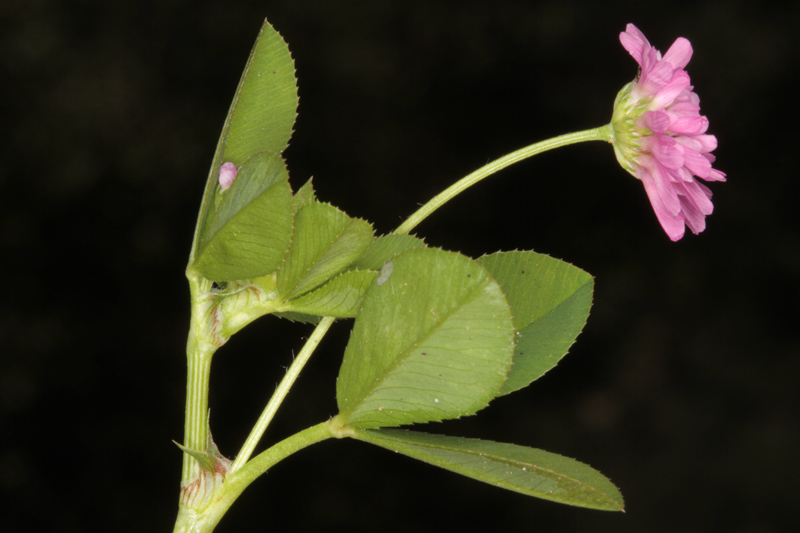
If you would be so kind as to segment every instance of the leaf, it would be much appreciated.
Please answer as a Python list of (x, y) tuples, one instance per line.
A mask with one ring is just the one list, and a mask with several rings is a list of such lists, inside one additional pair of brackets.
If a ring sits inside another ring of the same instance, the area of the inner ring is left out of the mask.
[(293, 322), (295, 321), (303, 323), (317, 324), (321, 320), (320, 316), (298, 313), (290, 312), (279, 312), (273, 313), (273, 315), (282, 318), (289, 320)]
[(378, 270), (388, 261), (398, 254), (412, 249), (425, 248), (426, 246), (423, 240), (411, 235), (387, 235), (376, 238), (370, 246), (350, 265), (349, 269), (356, 270)]
[(566, 353), (586, 323), (592, 301), (593, 277), (586, 272), (565, 262), (540, 254), (528, 251), (498, 252), (476, 260), (488, 270), (501, 286), (511, 306), (515, 326), (518, 332), (513, 364), (507, 380), (500, 392), (504, 395), (525, 387), (556, 365)]
[(345, 355), (337, 383), (337, 400), (341, 415), (347, 424), (363, 429), (442, 420), (472, 414), (483, 408), (497, 395), (508, 373), (513, 350), (513, 326), (509, 307), (500, 288), (480, 265), (460, 254), (425, 248), (408, 251), (394, 257), (392, 274), (383, 285), (372, 284), (363, 299)]
[(220, 452), (212, 437), (211, 433), (209, 428), (207, 439), (207, 451), (203, 451), (193, 450), (173, 440), (173, 443), (185, 453), (196, 460), (203, 470), (213, 473), (220, 470), (220, 467), (225, 471), (230, 463), (230, 460), (224, 457)]
[(217, 192), (219, 204), (212, 207), (199, 241), (194, 266), (203, 276), (214, 281), (235, 281), (264, 275), (274, 271), (279, 267), (287, 252), (291, 241), (293, 211), (291, 189), (288, 183), (288, 176), (282, 157), (262, 151), (249, 159), (241, 168), (232, 186), (226, 192)]
[(316, 202), (316, 197), (311, 178), (294, 194), (295, 204), (295, 209), (298, 211), (306, 205)]
[(193, 263), (199, 250), (199, 240), (213, 209), (213, 199), (219, 188), (217, 181), (220, 167), (224, 162), (232, 162), (238, 167), (254, 154), (264, 151), (279, 155), (287, 146), (297, 114), (298, 100), (294, 64), (287, 46), (279, 34), (265, 21), (253, 47), (238, 85), (221, 133), (209, 173), (199, 215), (189, 263)]
[(623, 497), (612, 483), (598, 471), (585, 464), (569, 458), (545, 451), (512, 444), (473, 439), (454, 437), (402, 430), (363, 430), (355, 429), (352, 437), (472, 478), (496, 486), (531, 496), (566, 504), (599, 510), (624, 511)]
[(369, 246), (373, 239), (373, 231), (371, 225), (365, 221), (351, 218), (330, 204), (311, 203), (299, 210), (295, 218), (295, 233), (291, 249), (284, 266), (278, 273), (278, 292), (284, 300), (292, 300), (321, 285), (344, 269)]
[(376, 275), (375, 271), (348, 271), (335, 277), (320, 287), (296, 299), (289, 302), (288, 307), (291, 312), (320, 316), (329, 316), (343, 318), (350, 318), (355, 317), (364, 294)]
[(184, 452), (196, 460), (203, 470), (213, 472), (215, 468), (217, 461), (209, 452), (192, 450), (173, 440), (173, 443)]
[(297, 114), (298, 98), (294, 63), (286, 43), (273, 27), (265, 20), (247, 62), (231, 106), (224, 130), (222, 160), (240, 165), (253, 153), (267, 151), (277, 154), (281, 153), (287, 146)]

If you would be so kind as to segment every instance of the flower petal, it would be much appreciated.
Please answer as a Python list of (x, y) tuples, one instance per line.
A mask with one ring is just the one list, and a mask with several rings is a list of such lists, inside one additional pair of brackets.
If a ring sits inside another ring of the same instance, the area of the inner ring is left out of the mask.
[(685, 167), (696, 176), (703, 178), (708, 177), (711, 171), (711, 163), (708, 159), (698, 152), (690, 148), (685, 147), (683, 148), (684, 162)]
[(705, 215), (710, 215), (713, 211), (713, 204), (711, 200), (712, 193), (707, 187), (696, 181), (686, 182), (674, 185), (681, 199), (682, 210), (685, 206), (687, 201), (697, 208), (699, 212)]
[(663, 205), (662, 200), (657, 187), (651, 175), (648, 173), (642, 175), (640, 179), (643, 183), (648, 196), (657, 218), (662, 227), (672, 241), (677, 241), (683, 237), (685, 230), (683, 219), (668, 209)]
[[(677, 96), (685, 90), (691, 83), (688, 74), (684, 71), (671, 72), (672, 77), (658, 92), (651, 103), (647, 106), (651, 109), (663, 109), (673, 102)], [(669, 65), (669, 63), (661, 62), (665, 65)]]
[[(651, 187), (653, 192), (658, 199), (659, 209), (673, 216), (677, 216), (680, 211), (680, 201), (669, 177), (669, 173), (664, 169), (660, 165), (652, 156), (648, 157), (640, 157), (648, 166), (643, 166), (644, 172), (637, 174), (645, 184), (646, 188)], [(648, 195), (655, 209), (654, 197), (648, 189)], [(645, 177), (651, 178), (645, 183)]]
[(675, 99), (668, 107), (668, 111), (676, 116), (698, 116), (700, 108), (699, 103), (695, 102), (690, 96), (693, 94), (688, 86), (687, 89), (684, 93), (679, 94)]
[(664, 87), (668, 85), (673, 78), (674, 74), (674, 70), (669, 63), (659, 60), (657, 50), (651, 48), (643, 57), (641, 76), (637, 85), (638, 93), (643, 97), (649, 97), (662, 91)]
[(702, 153), (710, 152), (717, 148), (717, 138), (713, 135), (701, 134), (703, 135), (694, 135), (690, 137), (683, 136), (677, 140), (682, 143), (682, 139), (687, 139), (693, 144), (693, 148)]
[(640, 66), (642, 65), (642, 59), (645, 50), (650, 48), (650, 45), (642, 32), (632, 24), (629, 23), (626, 27), (626, 31), (621, 33), (620, 34), (620, 41), (623, 46)]
[(708, 127), (708, 121), (706, 117), (697, 115), (699, 116), (690, 116), (680, 117), (673, 120), (670, 126), (670, 131), (679, 134), (697, 135), (705, 132)]
[(658, 161), (665, 167), (669, 169), (678, 169), (684, 165), (684, 159), (683, 152), (677, 148), (674, 138), (664, 135), (653, 135), (643, 139), (643, 143)]
[(649, 129), (654, 133), (659, 134), (663, 134), (670, 128), (672, 121), (669, 115), (662, 111), (646, 111), (640, 120), (642, 126)]
[(693, 50), (690, 42), (686, 39), (682, 37), (679, 37), (664, 55), (663, 59), (672, 64), (674, 68), (684, 69), (689, 62), (693, 54)]
[(705, 216), (692, 204), (686, 201), (682, 207), (682, 212), (685, 223), (694, 234), (696, 235), (703, 231), (706, 227), (705, 220)]

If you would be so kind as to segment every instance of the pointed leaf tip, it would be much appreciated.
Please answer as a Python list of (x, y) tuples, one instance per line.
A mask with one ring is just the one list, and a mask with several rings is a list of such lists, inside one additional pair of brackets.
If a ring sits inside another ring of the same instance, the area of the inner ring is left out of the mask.
[(190, 449), (173, 440), (173, 443), (184, 452), (196, 460), (204, 470), (213, 472), (215, 469), (216, 460), (213, 456), (206, 452), (203, 452)]
[(355, 429), (352, 437), (489, 484), (538, 498), (591, 509), (613, 511), (624, 511), (624, 500), (618, 489), (600, 472), (581, 462), (549, 452), (517, 445), (475, 439), (445, 436), (405, 430), (382, 429), (378, 430), (365, 430)]

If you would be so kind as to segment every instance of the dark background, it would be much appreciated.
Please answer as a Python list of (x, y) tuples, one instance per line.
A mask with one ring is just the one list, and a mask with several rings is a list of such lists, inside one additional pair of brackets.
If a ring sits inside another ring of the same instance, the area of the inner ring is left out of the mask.
[[(3, 287), (0, 308), (0, 527), (6, 533), (37, 531), (170, 531), (177, 507), (180, 453), (170, 440), (181, 441), (189, 296), (183, 273), (208, 165), (244, 62), (265, 16), (285, 36), (296, 59), (301, 113), (286, 157), (295, 188), (313, 174), (319, 196), (386, 233), (447, 184), (495, 158), (539, 139), (607, 123), (616, 92), (636, 75), (636, 65), (618, 43), (618, 34), (632, 21), (664, 52), (678, 35), (690, 38), (696, 52), (688, 69), (719, 143), (717, 167), (728, 173), (729, 183), (713, 185), (715, 208), (705, 233), (672, 244), (660, 228), (640, 184), (618, 167), (610, 146), (599, 143), (569, 147), (525, 161), (467, 192), (418, 228), (429, 243), (475, 256), (501, 249), (534, 249), (574, 263), (596, 276), (595, 303), (587, 327), (565, 361), (530, 388), (496, 401), (477, 416), (430, 429), (539, 447), (588, 462), (614, 480), (627, 499), (626, 514), (579, 510), (510, 493), (353, 441), (326, 441), (287, 459), (247, 490), (217, 531), (459, 531), (471, 526), (483, 531), (671, 532), (676, 531), (780, 532), (797, 525), (798, 417), (800, 250), (797, 227), (796, 36), (800, 9), (745, 1), (665, 2), (226, 1), (9, 1), (0, 3), (0, 122), (3, 129), (0, 226)], [(217, 354), (211, 379), (212, 429), (223, 454), (234, 455), (309, 328), (266, 317), (241, 333)], [(350, 326), (344, 322), (325, 340), (265, 437), (269, 444), (335, 414), (334, 379)]]

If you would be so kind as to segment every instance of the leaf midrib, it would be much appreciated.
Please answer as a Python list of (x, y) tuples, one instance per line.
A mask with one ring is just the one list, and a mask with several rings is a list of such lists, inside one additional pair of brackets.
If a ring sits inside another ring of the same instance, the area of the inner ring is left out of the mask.
[(414, 352), (417, 347), (426, 341), (454, 314), (463, 307), (473, 302), (479, 297), (479, 293), (485, 290), (488, 282), (484, 281), (483, 283), (476, 285), (474, 289), (468, 293), (468, 297), (462, 300), (463, 303), (446, 314), (444, 319), (440, 322), (435, 323), (436, 326), (427, 331), (424, 337), (420, 337), (418, 341), (413, 343), (398, 356), (394, 360), (379, 379), (373, 380), (373, 386), (367, 388), (354, 404), (354, 407), (349, 410), (349, 415), (353, 414), (358, 406), (364, 403), (364, 401), (376, 391), (397, 368), (400, 364), (406, 361)]

